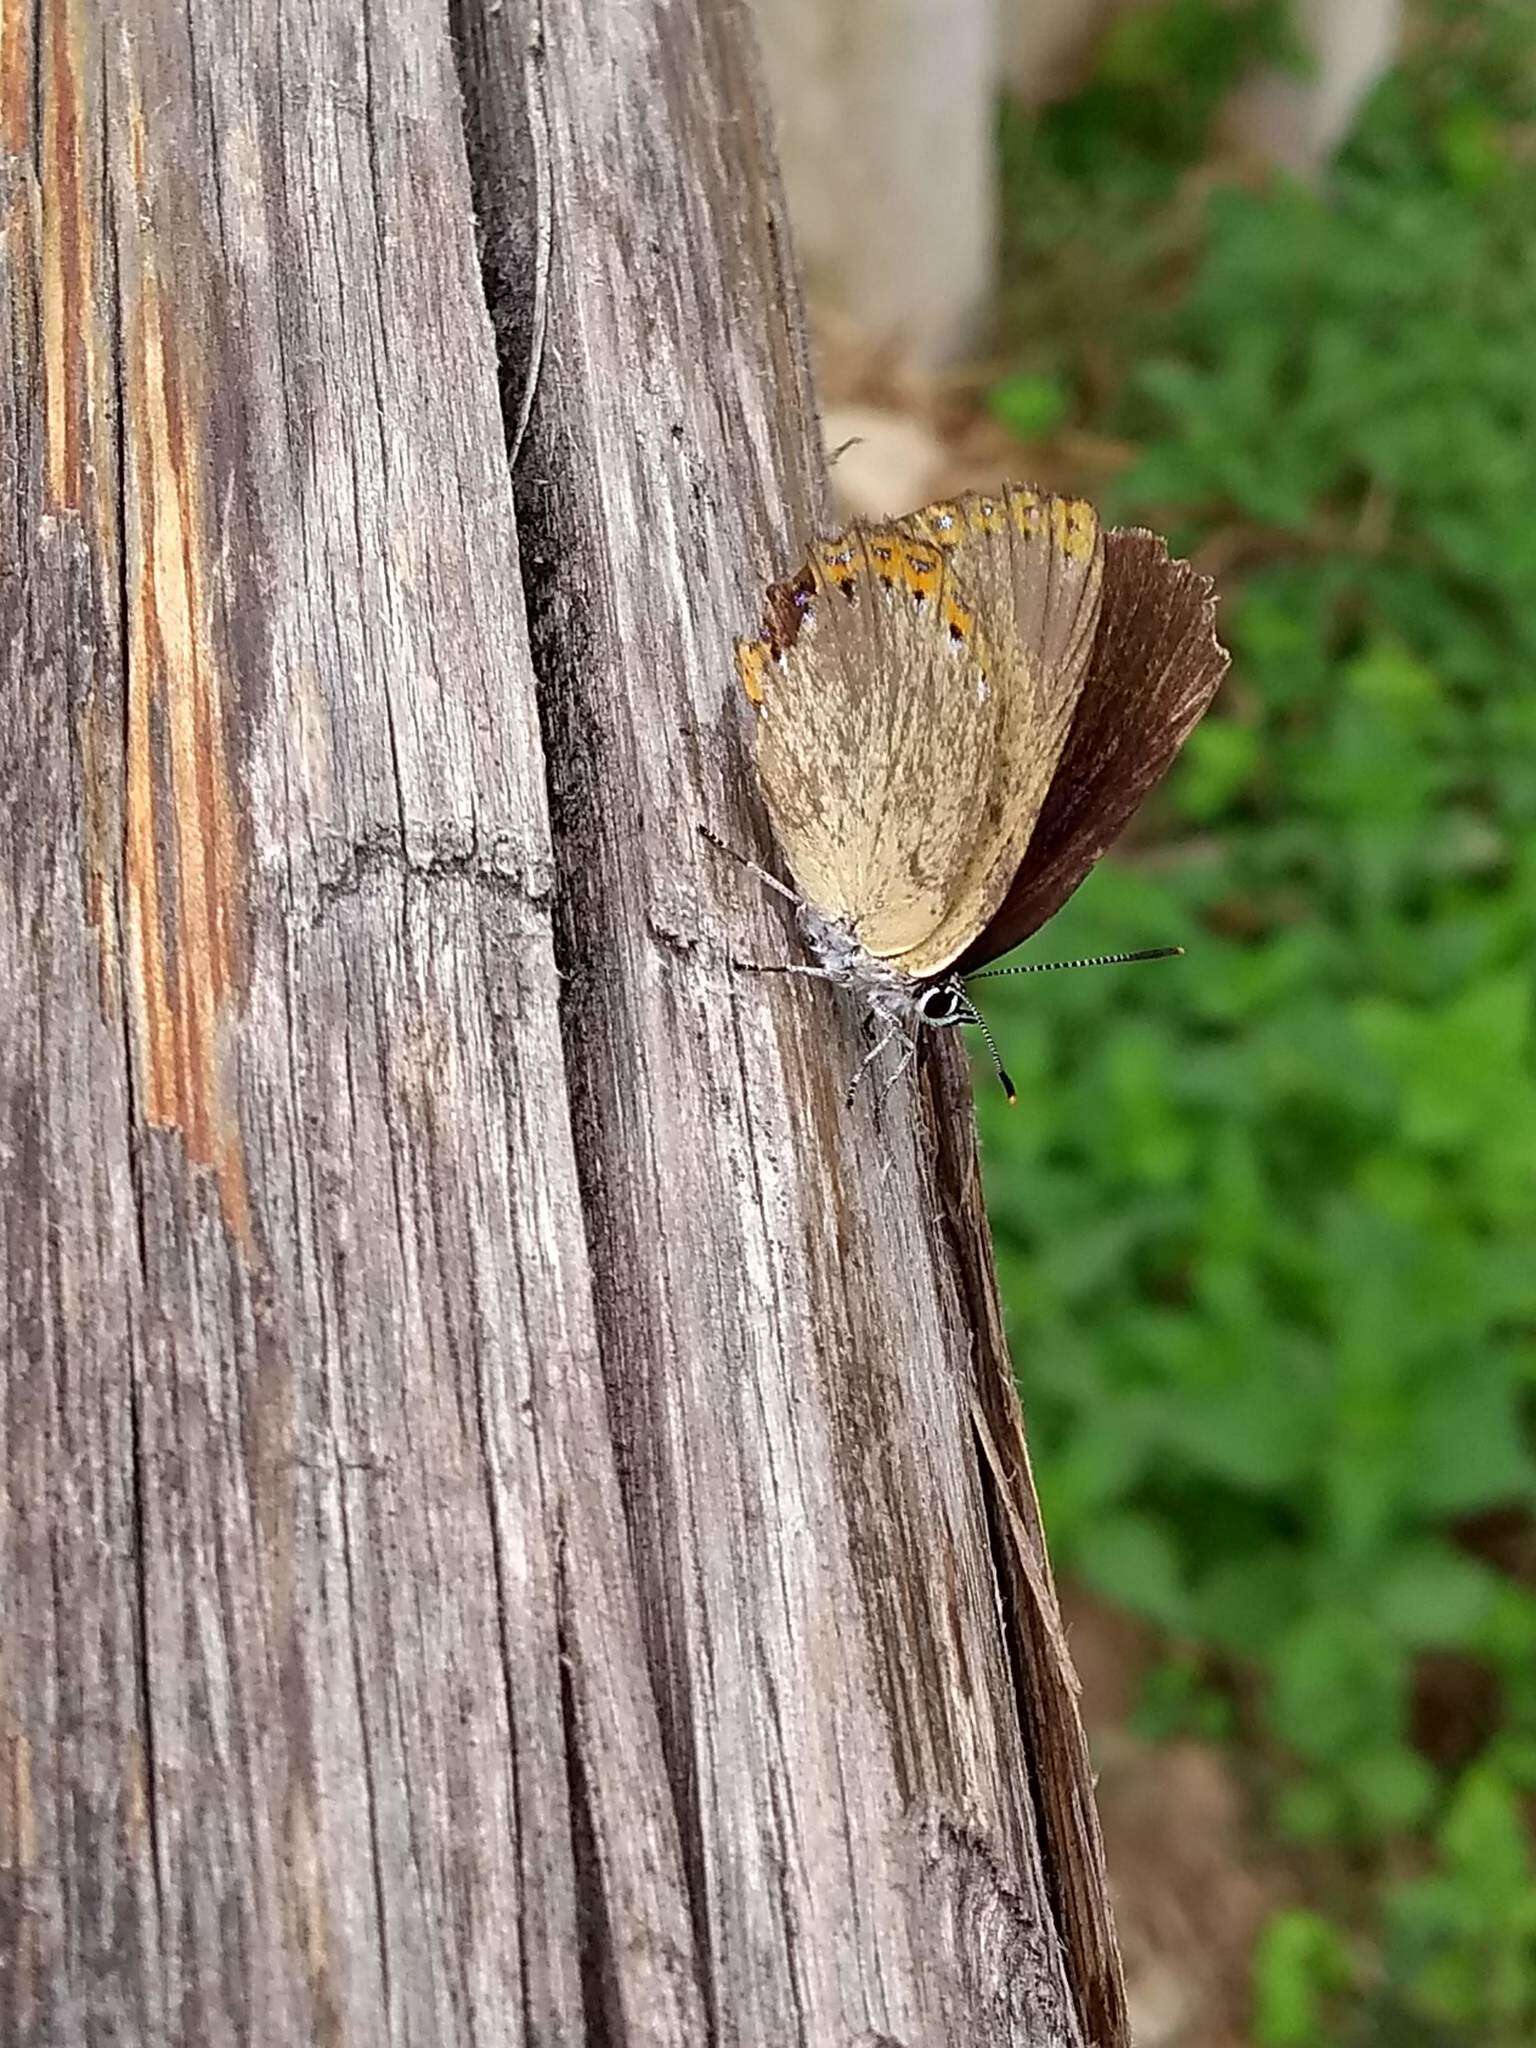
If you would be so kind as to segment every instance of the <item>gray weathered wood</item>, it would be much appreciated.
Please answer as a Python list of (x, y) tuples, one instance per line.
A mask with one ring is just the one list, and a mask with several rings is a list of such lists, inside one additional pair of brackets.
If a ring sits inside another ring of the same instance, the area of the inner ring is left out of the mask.
[[(730, 956), (782, 960), (794, 940), (758, 887), (699, 840), (700, 821), (761, 852), (729, 644), (759, 613), (760, 587), (824, 516), (813, 410), (741, 4), (662, 8), (548, 0), (531, 54), (511, 9), (461, 7), (482, 227), (511, 366), (509, 416), (522, 420), (520, 376), (537, 360), (537, 392), (514, 476), (560, 857), (556, 942), (567, 971), (566, 1039), (603, 1346), (673, 1779), (687, 1788), (684, 1843), (719, 2022), (741, 2040), (1060, 2040), (1117, 2037), (1121, 2002), (1083, 1753), (999, 1332), (957, 1048), (933, 1070), (948, 1077), (937, 1148), (903, 1093), (877, 1126), (869, 1094), (846, 1116), (841, 1093), (860, 1051), (853, 1011), (826, 992), (733, 970)], [(529, 347), (541, 243), (528, 231), (530, 138), (539, 136), (551, 235), (542, 347)], [(972, 1432), (973, 1410), (987, 1415), (1006, 1502)], [(1030, 1781), (1039, 1765), (1044, 1861)], [(1005, 1565), (1001, 1606), (988, 1524)]]
[(8, 1278), (0, 1721), (7, 1746), (0, 2038), (19, 2044), (580, 2040), (588, 2024), (582, 1929), (608, 1915), (628, 1934), (601, 1981), (640, 2039), (698, 2039), (687, 1905), (617, 1502), (569, 1132), (549, 928), (551, 860), (512, 515), (447, 26), (430, 7), (158, 6), (48, 11), (5, 54), (25, 77), (40, 27), (41, 122), (7, 96), (6, 297), (3, 1022)]
[[(9, 354), (0, 389), (0, 1162), (7, 1289), (0, 1492), (0, 2038), (20, 2043), (1115, 2042), (1122, 2029), (1087, 1777), (999, 1336), (961, 1068), (941, 1055), (920, 1098), (842, 1113), (856, 1030), (836, 1002), (737, 973), (732, 951), (782, 958), (784, 926), (693, 829), (754, 837), (728, 643), (821, 502), (792, 286), (739, 4), (459, 0), (453, 22), (473, 145), (467, 163), (449, 23), (433, 4), (57, 0), (0, 33), (0, 311)], [(501, 344), (502, 407), (472, 228), (479, 217)]]

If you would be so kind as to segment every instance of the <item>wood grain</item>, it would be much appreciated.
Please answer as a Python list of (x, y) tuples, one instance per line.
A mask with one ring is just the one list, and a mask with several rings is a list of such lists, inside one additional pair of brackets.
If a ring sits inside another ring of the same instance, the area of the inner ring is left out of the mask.
[[(531, 42), (508, 11), (465, 3), (459, 14), (481, 225), (514, 427), (529, 413), (514, 475), (558, 852), (556, 919), (570, 1078), (604, 1360), (715, 2025), (728, 2040), (1117, 2040), (1124, 2025), (1086, 1762), (1003, 1350), (959, 1055), (933, 1066), (948, 1082), (914, 1122), (910, 1095), (844, 1115), (841, 1095), (860, 1053), (856, 1017), (829, 992), (733, 969), (732, 958), (792, 959), (795, 939), (759, 887), (701, 841), (699, 824), (764, 855), (729, 647), (827, 509), (782, 213), (739, 5), (662, 8), (548, 0)], [(531, 313), (543, 267), (528, 228), (529, 161), (541, 136), (551, 235), (542, 329)], [(979, 1455), (972, 1407), (990, 1414), (995, 1458)]]
[(609, 1914), (628, 1939), (603, 1960), (603, 1993), (645, 2039), (697, 2039), (686, 1898), (619, 1513), (567, 1113), (549, 922), (551, 857), (514, 531), (450, 41), (433, 8), (330, 6), (47, 8), (35, 21), (44, 117), (7, 160), (4, 651), (6, 1252), (13, 1307), (6, 1355), (2, 1718), (7, 1753), (0, 2037), (19, 2043), (574, 2041), (588, 2031), (583, 1929)]
[(1122, 2039), (1087, 1778), (996, 1318), (960, 1067), (941, 1056), (922, 1094), (843, 1114), (857, 1025), (830, 997), (740, 972), (733, 957), (786, 958), (784, 923), (697, 835), (700, 821), (761, 850), (728, 658), (757, 586), (823, 512), (795, 291), (739, 0), (431, 4), (46, 0), (0, 25), (0, 477), (0, 1221), (8, 1286), (0, 1428), (0, 2038), (18, 2043), (1109, 2042)]

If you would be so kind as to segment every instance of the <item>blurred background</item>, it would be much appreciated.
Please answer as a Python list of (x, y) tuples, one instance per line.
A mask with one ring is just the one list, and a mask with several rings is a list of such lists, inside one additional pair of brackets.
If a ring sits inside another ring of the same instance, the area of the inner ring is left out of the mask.
[(1183, 962), (994, 984), (985, 1004), (1022, 1098), (1010, 1114), (983, 1066), (978, 1087), (1001, 1272), (1041, 1490), (1084, 1683), (1141, 2048), (1530, 2048), (1536, 2040), (1536, 1479), (1531, 1436), (1536, 1333), (1536, 0), (755, 0), (814, 307), (828, 444), (860, 436), (833, 471), (847, 511), (888, 512), (1006, 475), (1091, 494), (1116, 520), (1150, 523), (1219, 578), (1234, 671), (1213, 712), (1125, 844), (1030, 948), (1040, 959), (1181, 941)]

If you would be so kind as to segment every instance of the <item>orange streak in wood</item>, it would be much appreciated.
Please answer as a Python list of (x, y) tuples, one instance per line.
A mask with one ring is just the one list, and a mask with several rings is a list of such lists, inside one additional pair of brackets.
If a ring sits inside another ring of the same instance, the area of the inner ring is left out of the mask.
[[(227, 1221), (242, 1245), (251, 1246), (249, 1197), (239, 1133), (229, 1100), (226, 1067), (237, 985), (234, 938), (244, 910), (229, 766), (223, 680), (209, 637), (201, 479), (207, 458), (202, 432), (208, 415), (198, 366), (186, 340), (193, 326), (167, 301), (151, 227), (140, 232), (137, 267), (125, 285), (125, 400), (129, 473), (127, 775), (124, 833), (129, 973), (134, 999), (144, 1115), (155, 1126), (180, 1129), (192, 1160), (214, 1171)], [(134, 161), (142, 171), (142, 130), (134, 118)]]
[(86, 457), (96, 413), (98, 358), (94, 283), (98, 221), (86, 197), (85, 112), (80, 83), (84, 35), (78, 0), (54, 0), (44, 10), (42, 153), (39, 179), (42, 215), (41, 285), (44, 371), (47, 497), (52, 510), (82, 510)]
[(122, 840), (120, 734), (112, 729), (99, 691), (91, 687), (80, 723), (86, 907), (88, 921), (98, 937), (99, 997), (104, 1013), (116, 1015), (121, 997), (121, 939), (115, 883)]
[[(0, 1755), (6, 1766), (0, 1785), (0, 1867), (18, 1874), (21, 1892), (24, 1897), (39, 1864), (39, 1829), (33, 1782), (32, 1743), (27, 1731), (6, 1714), (0, 1722)], [(39, 1969), (40, 1932), (36, 1913), (18, 1914), (7, 1952), (9, 2008), (22, 2011), (35, 1996)]]
[(128, 1844), (135, 1852), (143, 1851), (149, 1840), (149, 1792), (146, 1775), (146, 1758), (142, 1742), (134, 1735), (129, 1737), (126, 1773), (126, 1795), (125, 1832)]
[(9, 1723), (7, 1730), (10, 1759), (8, 1811), (5, 1816), (7, 1824), (0, 1835), (5, 1851), (4, 1860), (25, 1875), (30, 1875), (37, 1867), (39, 1852), (38, 1824), (32, 1784), (32, 1744), (25, 1730)]
[(329, 1898), (311, 1792), (297, 1770), (290, 1777), (285, 1817), (288, 1885), (284, 1896), (290, 1937), (301, 1956), (312, 2001), (312, 2023), (317, 2042), (326, 2048), (343, 2040), (343, 2027), (333, 1977)]
[(31, 35), (34, 15), (29, 0), (0, 0), (0, 150), (17, 157), (29, 152), (32, 144)]

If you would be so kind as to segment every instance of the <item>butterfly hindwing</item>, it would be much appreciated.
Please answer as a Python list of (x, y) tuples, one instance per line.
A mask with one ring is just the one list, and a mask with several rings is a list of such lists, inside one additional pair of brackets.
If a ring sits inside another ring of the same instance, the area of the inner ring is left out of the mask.
[(1215, 598), (1210, 580), (1185, 562), (1171, 560), (1161, 539), (1144, 530), (1110, 530), (1104, 537), (1103, 597), (1091, 660), (1068, 737), (1032, 838), (1005, 898), (984, 931), (972, 938), (958, 964), (962, 972), (973, 972), (1023, 942), (1062, 906), (1167, 770), (1213, 697), (1229, 666), (1229, 656), (1215, 635)]

